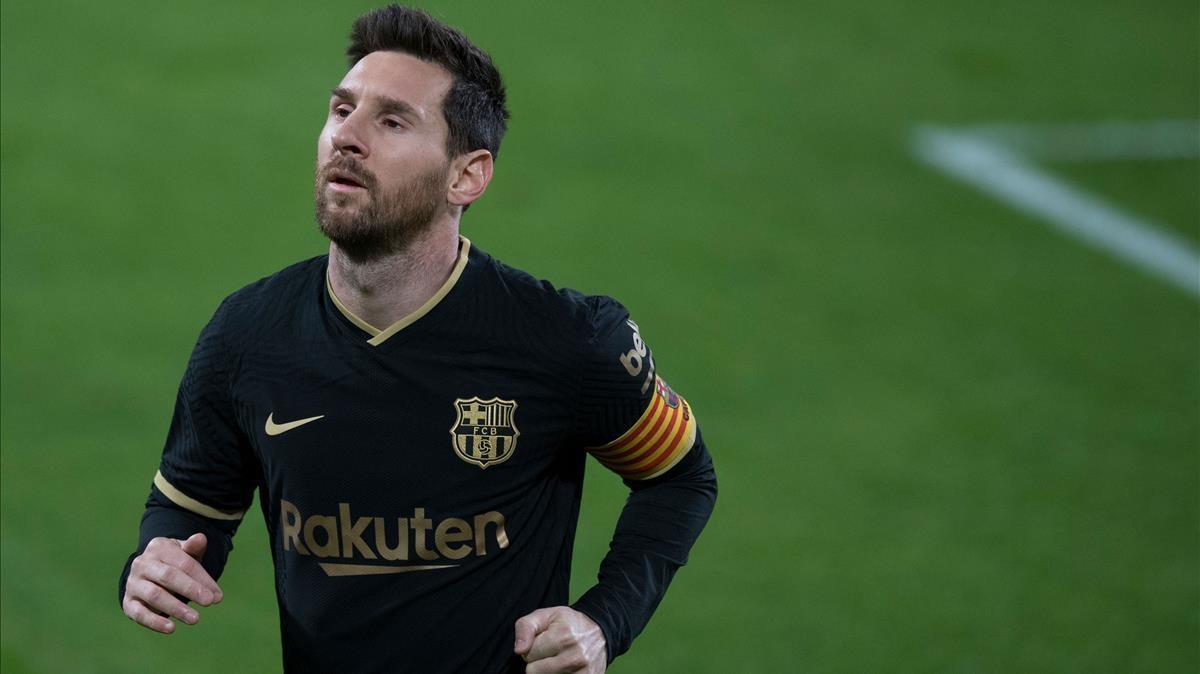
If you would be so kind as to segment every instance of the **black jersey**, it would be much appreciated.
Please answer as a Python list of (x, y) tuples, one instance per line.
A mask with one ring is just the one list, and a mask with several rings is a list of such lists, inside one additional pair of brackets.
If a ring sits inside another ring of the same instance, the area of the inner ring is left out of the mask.
[[(381, 332), (342, 306), (327, 281), (327, 255), (309, 259), (228, 296), (201, 334), (184, 377), (149, 505), (180, 509), (213, 523), (237, 526), (257, 490), (272, 546), (285, 666), (288, 671), (521, 672), (523, 663), (512, 655), (515, 619), (541, 607), (567, 604), (572, 549), (587, 451), (631, 483), (657, 483), (680, 463), (711, 472), (691, 406), (658, 378), (651, 353), (624, 308), (613, 299), (557, 289), (495, 260), (463, 238), (457, 263), (448, 282), (419, 310)], [(651, 572), (650, 587), (599, 588), (577, 606), (601, 625), (612, 649), (623, 650), (645, 621), (621, 616), (622, 593), (649, 592), (651, 611), (708, 514), (703, 506), (672, 525), (690, 531), (683, 552), (652, 551), (605, 563), (646, 565), (644, 554), (667, 560), (668, 573)], [(676, 532), (640, 532), (637, 536), (680, 538)]]

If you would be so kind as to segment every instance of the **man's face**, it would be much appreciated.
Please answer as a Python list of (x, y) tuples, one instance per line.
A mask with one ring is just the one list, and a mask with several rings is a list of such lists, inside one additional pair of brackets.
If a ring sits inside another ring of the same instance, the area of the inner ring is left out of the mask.
[(403, 53), (378, 51), (367, 55), (350, 70), (332, 94), (326, 123), (319, 137), (316, 166), (315, 195), (316, 220), (323, 234), (352, 256), (366, 259), (404, 249), (417, 234), (424, 232), (447, 206), (446, 194), (450, 179), (446, 143), (448, 131), (442, 112), (442, 102), (452, 83), (451, 75), (440, 67)]

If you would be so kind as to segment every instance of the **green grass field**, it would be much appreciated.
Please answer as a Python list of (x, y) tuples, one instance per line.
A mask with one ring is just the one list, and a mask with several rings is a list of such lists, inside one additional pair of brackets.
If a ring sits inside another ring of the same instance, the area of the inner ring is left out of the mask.
[[(1200, 658), (1200, 301), (918, 164), (907, 149), (912, 125), (1200, 118), (1200, 10), (1194, 1), (834, 2), (812, 3), (440, 3), (430, 8), (493, 54), (508, 82), (513, 120), (489, 195), (464, 218), (464, 233), (497, 257), (563, 285), (618, 297), (634, 311), (664, 376), (694, 403), (716, 462), (722, 491), (715, 515), (652, 623), (612, 672), (1197, 672)], [(365, 3), (2, 2), (2, 399), (0, 665), (4, 672), (272, 672), (281, 668), (271, 569), (262, 519), (248, 516), (223, 582), (225, 601), (170, 638), (149, 633), (125, 619), (117, 606), (116, 576), (133, 545), (184, 365), (197, 333), (224, 294), (324, 248), (312, 220), (311, 167), (328, 91), (343, 75), (344, 34)], [(1200, 238), (1200, 164), (1193, 161), (1063, 166), (1063, 175), (1196, 241)], [(574, 592), (590, 584), (623, 500), (621, 483), (592, 462), (576, 553)]]

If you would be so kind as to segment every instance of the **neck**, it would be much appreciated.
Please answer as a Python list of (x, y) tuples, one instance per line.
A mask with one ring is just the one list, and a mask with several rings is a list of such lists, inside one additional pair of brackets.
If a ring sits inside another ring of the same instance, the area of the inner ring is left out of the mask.
[(450, 222), (449, 226), (433, 227), (414, 240), (403, 250), (365, 261), (355, 261), (331, 241), (329, 257), (329, 282), (338, 299), (357, 316), (372, 326), (382, 330), (415, 311), (427, 302), (449, 278), (457, 261), (459, 250), (459, 234), (457, 222)]

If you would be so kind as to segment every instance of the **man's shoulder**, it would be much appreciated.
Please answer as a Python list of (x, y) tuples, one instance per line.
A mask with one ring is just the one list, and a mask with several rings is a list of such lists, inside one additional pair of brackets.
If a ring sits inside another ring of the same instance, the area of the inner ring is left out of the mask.
[(608, 295), (585, 293), (570, 287), (561, 286), (506, 263), (475, 247), (471, 253), (477, 256), (485, 301), (504, 303), (507, 308), (525, 318), (587, 340), (613, 321), (623, 321), (628, 318), (628, 312), (620, 302)]
[(293, 264), (244, 286), (227, 297), (226, 301), (238, 304), (252, 304), (258, 302), (274, 300), (303, 292), (315, 283), (323, 283), (329, 255), (323, 254)]
[(302, 300), (323, 287), (328, 255), (319, 255), (293, 264), (244, 286), (225, 297), (214, 316), (213, 323), (223, 331), (245, 332), (252, 331), (254, 327), (275, 324), (272, 316), (293, 314), (304, 304)]

